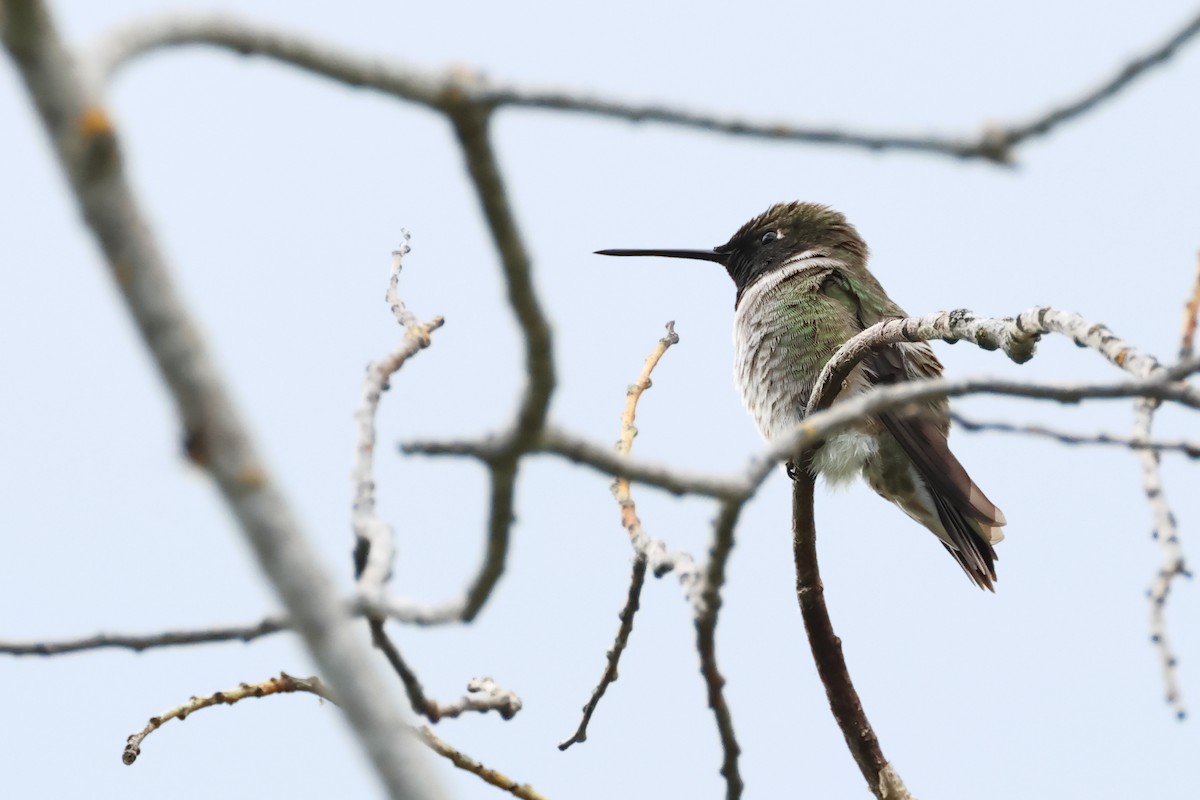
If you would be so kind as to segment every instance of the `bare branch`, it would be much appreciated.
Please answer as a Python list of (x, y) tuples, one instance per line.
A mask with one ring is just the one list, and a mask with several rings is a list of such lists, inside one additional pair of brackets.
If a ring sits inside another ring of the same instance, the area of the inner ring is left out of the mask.
[(22, 642), (0, 641), (0, 654), (19, 656), (31, 655), (50, 656), (104, 649), (127, 649), (138, 653), (155, 648), (237, 641), (245, 642), (290, 629), (285, 620), (277, 617), (269, 617), (259, 622), (248, 625), (192, 630), (167, 631), (161, 633), (140, 635), (124, 634), (98, 634), (78, 639), (43, 642)]
[(1185, 304), (1183, 317), (1181, 341), (1177, 359), (1182, 363), (1191, 359), (1194, 353), (1194, 342), (1197, 329), (1197, 321), (1200, 316), (1200, 252), (1197, 252), (1197, 269), (1193, 284), (1193, 289)]
[[(1183, 704), (1177, 678), (1177, 660), (1167, 635), (1165, 609), (1174, 579), (1180, 576), (1191, 577), (1185, 562), (1175, 517), (1167, 502), (1162, 481), (1160, 454), (1156, 451), (1142, 451), (1140, 455), (1143, 488), (1154, 518), (1153, 538), (1158, 541), (1162, 550), (1163, 561), (1148, 593), (1151, 604), (1150, 639), (1159, 653), (1167, 703), (1180, 721), (1186, 718), (1186, 709)], [(1183, 368), (1192, 357), (1197, 320), (1200, 309), (1200, 256), (1198, 256), (1198, 267), (1191, 291), (1185, 303), (1179, 351), (1180, 364), (1176, 369)], [(1134, 438), (1146, 440), (1150, 438), (1154, 414), (1160, 402), (1144, 398), (1135, 406)]]
[(1158, 361), (1115, 336), (1106, 326), (1090, 322), (1077, 314), (1039, 305), (1011, 318), (994, 318), (980, 317), (965, 309), (937, 312), (923, 317), (888, 320), (872, 326), (847, 341), (825, 365), (813, 387), (806, 415), (830, 406), (850, 372), (871, 350), (891, 344), (939, 339), (949, 342), (970, 341), (988, 350), (1000, 349), (1016, 363), (1023, 363), (1032, 358), (1037, 341), (1045, 333), (1055, 332), (1072, 338), (1077, 345), (1095, 350), (1115, 365), (1140, 378), (1149, 378), (1162, 368)]
[[(619, 660), (631, 634), (648, 565), (652, 563), (657, 578), (680, 565), (683, 569), (680, 579), (687, 585), (694, 580), (694, 561), (686, 554), (670, 554), (663, 542), (651, 538), (644, 531), (630, 491), (630, 480), (619, 476), (614, 482), (612, 490), (620, 508), (622, 525), (629, 534), (635, 553), (627, 599), (619, 616), (620, 624), (613, 647), (608, 651), (605, 669), (600, 680), (584, 707), (581, 722), (572, 736), (557, 746), (563, 752), (573, 744), (586, 741), (588, 724), (609, 685), (617, 680)], [(653, 369), (668, 349), (679, 341), (672, 321), (666, 324), (667, 335), (661, 339), (646, 360), (636, 382), (629, 387), (621, 420), (621, 434), (616, 449), (619, 456), (627, 456), (637, 433), (635, 422), (637, 405), (643, 393), (650, 388)]]
[[(1161, 545), (1163, 562), (1148, 593), (1151, 603), (1151, 640), (1159, 653), (1163, 676), (1166, 702), (1178, 719), (1183, 720), (1186, 715), (1177, 680), (1177, 661), (1167, 635), (1165, 616), (1165, 609), (1174, 578), (1181, 576), (1191, 577), (1186, 567), (1175, 518), (1167, 502), (1162, 482), (1159, 453), (1144, 449), (1140, 454), (1143, 490), (1150, 505), (1154, 521), (1152, 536)], [(1135, 409), (1134, 438), (1149, 439), (1154, 412), (1159, 404), (1149, 400), (1140, 400)]]
[(375, 58), (366, 58), (355, 52), (284, 31), (275, 25), (261, 24), (231, 15), (207, 13), (199, 14), (172, 11), (125, 24), (115, 29), (89, 49), (86, 62), (97, 85), (106, 83), (130, 61), (160, 49), (188, 45), (210, 45), (244, 55), (263, 55), (348, 85), (374, 89), (393, 96), (433, 108), (439, 107), (441, 95), (447, 90), (447, 78), (402, 64)]
[(889, 799), (910, 797), (903, 783), (882, 753), (877, 737), (867, 718), (846, 666), (839, 637), (835, 634), (825, 603), (816, 550), (816, 534), (813, 507), (815, 481), (806, 465), (789, 471), (793, 480), (793, 530), (797, 596), (815, 664), (826, 691), (832, 713), (863, 776), (875, 797)]
[(1022, 425), (1001, 421), (981, 421), (966, 418), (951, 411), (951, 417), (957, 429), (969, 432), (991, 432), (1017, 434), (1046, 438), (1067, 445), (1108, 445), (1128, 448), (1134, 450), (1151, 450), (1157, 452), (1178, 452), (1194, 459), (1200, 458), (1200, 443), (1181, 439), (1167, 440), (1142, 440), (1132, 436), (1124, 436), (1105, 432), (1086, 434), (1063, 431), (1040, 425)]
[[(621, 475), (621, 470), (614, 470), (617, 476), (612, 489), (621, 511), (622, 525), (628, 533), (635, 552), (645, 556), (655, 577), (659, 578), (674, 570), (694, 607), (699, 603), (693, 592), (699, 580), (698, 569), (693, 558), (685, 552), (671, 552), (662, 540), (655, 539), (646, 534), (637, 515), (630, 493), (630, 479)], [(637, 430), (634, 424), (637, 403), (641, 396), (651, 385), (651, 373), (667, 349), (679, 342), (672, 320), (666, 324), (667, 334), (647, 358), (637, 381), (628, 390), (625, 410), (622, 417), (622, 432), (617, 448), (618, 458), (628, 457)]]
[(201, 334), (181, 302), (158, 245), (125, 177), (117, 134), (99, 98), (85, 89), (43, 3), (32, 0), (1, 0), (0, 35), (33, 100), (84, 217), (106, 257), (115, 283), (175, 402), (184, 427), (189, 456), (211, 474), (321, 672), (341, 699), (352, 727), (392, 797), (432, 797), (440, 794), (403, 732), (404, 723), (372, 661), (369, 649), (352, 632), (329, 579), (256, 449), (203, 342)]
[(435, 723), (445, 717), (457, 717), (465, 711), (498, 711), (502, 719), (511, 719), (522, 708), (522, 701), (515, 693), (501, 688), (490, 678), (476, 678), (468, 683), (468, 695), (453, 703), (446, 705), (441, 704), (426, 695), (419, 679), (403, 658), (398, 649), (386, 634), (383, 621), (379, 619), (371, 619), (370, 625), (375, 646), (381, 650), (402, 681), (414, 711)]
[[(1200, 369), (1200, 359), (1193, 359), (1163, 372), (1159, 378), (1100, 384), (1065, 382), (1037, 383), (995, 378), (939, 379), (876, 387), (806, 418), (794, 432), (758, 455), (742, 475), (726, 476), (688, 472), (630, 457), (623, 459), (597, 445), (550, 427), (534, 445), (534, 452), (553, 453), (606, 474), (624, 475), (634, 482), (654, 486), (674, 494), (698, 494), (733, 503), (749, 499), (776, 464), (846, 428), (862, 417), (932, 398), (986, 394), (1073, 403), (1088, 399), (1112, 399), (1148, 397), (1175, 402), (1190, 408), (1200, 409), (1200, 389), (1176, 381)], [(417, 441), (405, 443), (401, 448), (406, 453), (467, 456), (486, 461), (493, 457), (495, 445), (489, 440), (437, 442)]]
[(503, 790), (522, 800), (545, 800), (544, 796), (527, 784), (518, 784), (496, 770), (488, 768), (452, 747), (438, 737), (427, 727), (422, 727), (416, 731), (423, 742), (437, 753), (447, 758), (457, 767), (478, 776), (487, 783)]
[(375, 507), (374, 453), (376, 440), (375, 420), (382, 394), (388, 387), (389, 380), (409, 358), (431, 344), (431, 333), (443, 325), (444, 321), (439, 315), (428, 323), (421, 324), (398, 296), (398, 283), (403, 257), (409, 252), (408, 235), (405, 231), (403, 245), (392, 253), (391, 272), (386, 297), (393, 314), (406, 331), (403, 342), (382, 358), (368, 365), (362, 388), (361, 403), (355, 415), (358, 433), (353, 472), (354, 494), (352, 525), (356, 537), (355, 570), (358, 591), (365, 595), (382, 595), (391, 573), (394, 556), (394, 537), (392, 527), (376, 515)]
[[(286, 693), (305, 692), (313, 694), (335, 705), (340, 705), (334, 696), (318, 677), (297, 678), (281, 672), (280, 677), (254, 684), (241, 683), (237, 689), (217, 693), (204, 697), (192, 697), (188, 702), (151, 719), (143, 729), (129, 737), (122, 758), (125, 765), (132, 765), (140, 754), (140, 747), (146, 737), (172, 719), (183, 720), (194, 711), (222, 704), (231, 705), (248, 698), (257, 698)], [(410, 726), (410, 730), (427, 746), (438, 754), (448, 759), (457, 767), (476, 775), (486, 782), (525, 800), (546, 800), (529, 785), (518, 785), (497, 771), (489, 769), (452, 747), (432, 733), (428, 727), (417, 728)], [(474, 698), (462, 698), (460, 712), (473, 704), (472, 710), (504, 709), (506, 703), (513, 703), (510, 695), (497, 687), (490, 678), (473, 680), (467, 689), (478, 695)], [(520, 708), (520, 701), (516, 700), (516, 709)]]
[(744, 786), (740, 773), (738, 761), (741, 752), (734, 732), (732, 718), (723, 690), (725, 682), (717, 667), (715, 638), (719, 612), (722, 603), (720, 591), (724, 583), (726, 565), (734, 543), (734, 531), (743, 503), (722, 503), (714, 524), (714, 540), (702, 576), (697, 596), (701, 603), (695, 618), (697, 637), (697, 647), (701, 662), (701, 672), (707, 686), (708, 702), (715, 716), (724, 756), (721, 772), (727, 784), (726, 800), (735, 800), (741, 797)]
[(489, 130), (491, 115), (486, 109), (481, 110), (479, 104), (455, 99), (448, 110), (466, 159), (469, 175), (474, 185), (501, 261), (509, 302), (522, 332), (525, 351), (525, 374), (529, 377), (506, 445), (515, 452), (527, 449), (543, 428), (550, 399), (556, 383), (550, 328), (539, 301), (532, 278), (532, 264), (511, 209), (498, 162), (491, 142)]
[(525, 350), (525, 373), (528, 378), (511, 430), (503, 437), (502, 453), (491, 463), (491, 493), (489, 529), (486, 558), (477, 577), (468, 591), (462, 619), (469, 622), (478, 614), (503, 572), (508, 548), (509, 533), (514, 515), (514, 493), (519, 461), (544, 428), (548, 406), (556, 381), (549, 325), (542, 310), (532, 281), (531, 262), (511, 210), (498, 163), (489, 136), (490, 113), (476, 106), (455, 102), (447, 108), (466, 159), (468, 170), (501, 259), (510, 304), (522, 331)]
[(640, 103), (568, 90), (523, 87), (491, 81), (459, 70), (436, 73), (377, 58), (370, 58), (296, 34), (230, 16), (218, 14), (188, 15), (173, 13), (129, 23), (107, 35), (93, 50), (93, 71), (102, 82), (132, 59), (161, 48), (200, 44), (223, 48), (242, 54), (263, 55), (350, 85), (365, 87), (442, 111), (460, 102), (486, 111), (505, 106), (565, 111), (636, 122), (654, 122), (728, 135), (865, 149), (918, 152), (960, 159), (980, 159), (999, 164), (1013, 163), (1015, 147), (1078, 118), (1119, 93), (1154, 66), (1165, 62), (1193, 39), (1200, 28), (1200, 17), (1193, 18), (1161, 45), (1121, 67), (1115, 76), (1092, 90), (1025, 123), (988, 127), (982, 133), (956, 136), (919, 136), (818, 127), (779, 120), (767, 121), (684, 109), (657, 103)]
[(279, 677), (253, 684), (241, 683), (237, 689), (215, 693), (205, 697), (193, 697), (187, 702), (150, 719), (147, 725), (140, 731), (128, 737), (122, 760), (127, 765), (133, 765), (140, 754), (140, 747), (145, 738), (171, 719), (183, 720), (194, 711), (220, 704), (232, 705), (247, 698), (259, 698), (276, 694), (302, 692), (315, 694), (324, 699), (333, 701), (329, 691), (317, 677), (295, 678), (282, 671)]
[(1030, 139), (1043, 136), (1064, 123), (1084, 115), (1102, 103), (1110, 100), (1150, 69), (1167, 61), (1194, 38), (1200, 31), (1200, 14), (1188, 20), (1180, 30), (1169, 37), (1160, 45), (1145, 54), (1132, 59), (1121, 67), (1114, 76), (1083, 96), (1053, 109), (1025, 124), (1012, 126), (993, 131), (990, 135), (1002, 153), (1009, 151), (1015, 146)]
[[(736, 499), (747, 490), (744, 481), (734, 478), (679, 469), (667, 465), (620, 456), (607, 446), (587, 441), (569, 432), (553, 426), (548, 426), (533, 446), (531, 452), (556, 455), (577, 464), (588, 466), (605, 475), (618, 475), (635, 482), (653, 486), (675, 495), (693, 494), (721, 499)], [(494, 439), (477, 440), (434, 441), (414, 440), (401, 444), (400, 451), (406, 454), (467, 456), (488, 463), (497, 457), (498, 447)]]
[(626, 602), (619, 615), (620, 625), (613, 646), (606, 654), (606, 665), (600, 680), (592, 692), (588, 701), (583, 707), (581, 720), (571, 737), (558, 744), (558, 750), (564, 751), (574, 744), (585, 742), (587, 738), (587, 728), (593, 715), (609, 685), (618, 680), (618, 666), (621, 655), (626, 647), (633, 628), (634, 615), (639, 608), (640, 596), (647, 571), (647, 559), (644, 554), (640, 553), (634, 557), (630, 582)]

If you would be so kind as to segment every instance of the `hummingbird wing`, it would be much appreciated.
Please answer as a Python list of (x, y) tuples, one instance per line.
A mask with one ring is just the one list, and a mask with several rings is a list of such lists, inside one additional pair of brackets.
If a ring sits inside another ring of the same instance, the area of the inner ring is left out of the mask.
[[(997, 558), (992, 546), (1003, 538), (1004, 515), (982, 492), (950, 450), (946, 439), (949, 426), (948, 403), (945, 399), (920, 406), (919, 411), (891, 411), (882, 413), (877, 417), (910, 461), (926, 492), (916, 492), (921, 508), (910, 508), (911, 503), (899, 503), (904, 510), (934, 532), (971, 579), (982, 588), (991, 589), (996, 576), (994, 563)], [(923, 342), (893, 345), (878, 349), (864, 360), (872, 383), (881, 384), (940, 377), (943, 369), (929, 345)], [(905, 316), (903, 310), (891, 301), (873, 278), (868, 278), (872, 286), (856, 286), (854, 277), (836, 269), (821, 286), (821, 292), (849, 307), (863, 329), (885, 319)], [(873, 303), (866, 298), (880, 298)]]

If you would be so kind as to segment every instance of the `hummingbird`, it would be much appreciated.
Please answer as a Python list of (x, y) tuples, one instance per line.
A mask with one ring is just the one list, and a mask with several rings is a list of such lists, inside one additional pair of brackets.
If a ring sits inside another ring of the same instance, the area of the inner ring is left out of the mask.
[[(709, 261), (723, 265), (736, 287), (733, 324), (734, 378), (744, 404), (763, 438), (775, 444), (801, 424), (813, 386), (823, 366), (847, 340), (877, 322), (908, 316), (888, 295), (868, 268), (868, 245), (841, 212), (812, 202), (777, 203), (742, 226), (726, 243), (709, 250), (667, 249), (606, 249), (596, 253), (611, 256), (655, 256)], [(992, 547), (1003, 538), (1004, 515), (982, 492), (949, 449), (947, 438), (950, 422), (948, 401), (943, 398), (861, 419), (855, 426), (831, 437), (812, 457), (809, 469), (835, 487), (862, 476), (871, 488), (933, 533), (977, 586), (994, 591), (996, 553)], [(928, 343), (898, 343), (875, 350), (852, 370), (835, 402), (884, 384), (939, 377), (943, 368)]]

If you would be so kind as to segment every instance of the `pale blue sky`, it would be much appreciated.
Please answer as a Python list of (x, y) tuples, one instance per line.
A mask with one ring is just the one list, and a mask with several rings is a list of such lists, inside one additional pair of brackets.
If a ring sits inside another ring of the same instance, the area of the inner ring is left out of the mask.
[[(1043, 302), (1078, 311), (1161, 356), (1172, 356), (1198, 246), (1200, 48), (1189, 49), (1092, 115), (1022, 149), (1017, 171), (928, 157), (754, 141), (546, 112), (502, 111), (495, 138), (554, 332), (561, 379), (552, 418), (599, 441), (615, 441), (625, 389), (669, 318), (681, 334), (641, 405), (636, 453), (702, 470), (739, 470), (761, 445), (730, 383), (732, 284), (714, 265), (596, 258), (597, 247), (712, 246), (775, 200), (820, 200), (847, 212), (873, 248), (875, 274), (911, 314), (958, 306), (1002, 316)], [(495, 257), (447, 125), (434, 114), (259, 60), (193, 48), (158, 54), (128, 68), (109, 93), (135, 183), (178, 279), (272, 465), (329, 565), (349, 589), (351, 423), (363, 367), (400, 337), (383, 299), (390, 252), (405, 227), (414, 233), (401, 291), (419, 316), (446, 315), (435, 342), (394, 380), (381, 410), (380, 505), (400, 534), (395, 590), (433, 602), (457, 595), (481, 554), (485, 481), (478, 465), (399, 458), (390, 445), (405, 438), (478, 434), (503, 424), (514, 409), (521, 360)], [(1166, 709), (1144, 594), (1159, 561), (1135, 458), (1125, 451), (1068, 449), (1033, 440), (958, 433), (954, 451), (1009, 518), (996, 596), (976, 591), (928, 533), (862, 487), (817, 496), (822, 563), (833, 621), (884, 751), (920, 798), (1192, 797), (1200, 734)], [(0, 206), (7, 266), (0, 273), (0, 604), (0, 638), (54, 638), (257, 620), (276, 605), (209, 482), (182, 460), (174, 414), (75, 209), (11, 65), (0, 65)], [(464, 64), (494, 76), (764, 117), (911, 132), (973, 133), (983, 122), (1021, 120), (1079, 92), (1172, 31), (1195, 10), (1189, 2), (1077, 4), (679, 3), (333, 3), (264, 1), (217, 4), (360, 50), (435, 69)], [(490, 675), (526, 701), (515, 720), (474, 716), (438, 725), (445, 740), (553, 798), (723, 796), (718, 740), (697, 667), (689, 611), (673, 578), (648, 584), (623, 666), (581, 746), (558, 752), (602, 668), (626, 589), (630, 552), (604, 477), (545, 458), (525, 465), (508, 574), (473, 626), (395, 633), (432, 695), (452, 700), (474, 675)], [(285, 634), (251, 644), (0, 661), (0, 767), (12, 797), (376, 796), (379, 790), (335, 709), (295, 696), (206, 711), (155, 733), (132, 768), (119, 762), (126, 735), (188, 697), (311, 667), (295, 640)], [(777, 474), (743, 515), (717, 640), (749, 798), (868, 796), (831, 718), (808, 654), (791, 583), (788, 482)], [(936, 346), (950, 373), (1090, 380), (1120, 377), (1095, 355), (1053, 339), (1023, 368), (967, 346)], [(700, 557), (708, 548), (712, 504), (635, 490), (647, 532)], [(964, 413), (1127, 432), (1132, 416), (1127, 402), (1068, 408), (974, 399), (955, 404)], [(1179, 584), (1169, 610), (1185, 698), (1200, 709), (1200, 609), (1194, 584)], [(178, 7), (161, 1), (54, 2), (69, 39), (81, 43), (140, 13)], [(1197, 465), (1167, 456), (1165, 482), (1186, 543), (1200, 543)], [(495, 790), (439, 761), (442, 779), (458, 798), (500, 797)], [(1157, 420), (1162, 435), (1194, 433), (1195, 417), (1167, 410)]]

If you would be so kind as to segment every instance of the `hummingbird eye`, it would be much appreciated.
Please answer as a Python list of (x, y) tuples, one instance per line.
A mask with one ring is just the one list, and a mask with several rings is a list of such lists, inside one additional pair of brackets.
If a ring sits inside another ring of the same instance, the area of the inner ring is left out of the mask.
[(759, 243), (764, 245), (776, 240), (779, 236), (778, 232), (773, 230), (763, 233)]

